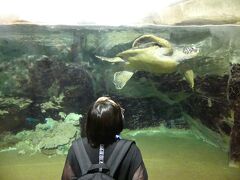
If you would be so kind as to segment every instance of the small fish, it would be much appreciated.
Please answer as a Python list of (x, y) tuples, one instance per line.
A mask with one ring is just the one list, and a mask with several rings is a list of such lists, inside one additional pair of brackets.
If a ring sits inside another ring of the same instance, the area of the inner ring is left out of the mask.
[(212, 101), (210, 97), (207, 99), (208, 103), (208, 107), (212, 107)]
[(122, 139), (120, 135), (116, 135), (115, 137), (117, 141), (118, 140)]
[(27, 117), (25, 120), (26, 124), (32, 126), (33, 126), (39, 123), (40, 121), (38, 119), (30, 117)]

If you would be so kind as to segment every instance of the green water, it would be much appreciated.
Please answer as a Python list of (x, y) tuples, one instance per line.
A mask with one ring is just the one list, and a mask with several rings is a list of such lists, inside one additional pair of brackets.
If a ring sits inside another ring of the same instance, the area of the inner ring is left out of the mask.
[[(178, 134), (174, 133), (155, 133), (153, 130), (146, 133), (137, 131), (126, 133), (124, 136), (135, 140), (137, 144), (140, 148), (147, 168), (150, 180), (208, 180), (240, 180), (240, 169), (228, 168), (228, 157), (227, 153), (223, 152), (219, 149), (196, 139), (194, 136), (188, 133)], [(0, 153), (0, 180), (11, 180), (15, 179), (22, 180), (54, 180), (60, 179), (65, 159), (65, 156), (56, 156), (50, 158), (41, 154), (36, 154), (32, 156), (26, 155), (18, 155), (17, 152), (12, 151), (10, 152), (4, 152)]]

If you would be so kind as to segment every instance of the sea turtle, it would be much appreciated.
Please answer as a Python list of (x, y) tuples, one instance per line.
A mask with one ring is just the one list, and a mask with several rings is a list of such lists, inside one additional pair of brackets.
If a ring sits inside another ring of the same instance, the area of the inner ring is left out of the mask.
[(111, 58), (99, 56), (95, 56), (99, 59), (113, 63), (122, 63), (124, 68), (123, 67), (124, 71), (115, 72), (113, 81), (117, 89), (122, 89), (128, 81), (136, 71), (144, 71), (156, 74), (171, 73), (178, 71), (183, 74), (186, 80), (189, 84), (192, 89), (194, 86), (194, 75), (193, 70), (186, 65), (186, 63), (181, 63), (185, 61), (183, 60), (190, 59), (196, 57), (199, 52), (199, 49), (194, 47), (180, 48), (175, 47), (174, 49), (171, 44), (171, 43), (164, 39), (150, 34), (146, 34), (141, 36), (134, 41), (132, 45), (132, 48), (117, 54), (116, 57)]

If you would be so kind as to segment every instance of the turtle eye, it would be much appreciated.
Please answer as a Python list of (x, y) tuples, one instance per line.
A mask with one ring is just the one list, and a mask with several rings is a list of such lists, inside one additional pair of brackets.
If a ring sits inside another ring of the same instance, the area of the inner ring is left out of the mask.
[(193, 53), (194, 52), (198, 52), (199, 50), (200, 49), (194, 46), (192, 48)]

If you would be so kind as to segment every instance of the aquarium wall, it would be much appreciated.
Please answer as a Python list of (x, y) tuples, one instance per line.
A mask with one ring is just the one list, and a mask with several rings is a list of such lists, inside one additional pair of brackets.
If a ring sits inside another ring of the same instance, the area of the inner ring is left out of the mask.
[[(216, 0), (211, 2), (199, 1), (184, 1), (173, 4), (162, 12), (146, 14), (138, 23), (127, 26), (122, 23), (116, 26), (110, 24), (100, 25), (92, 23), (84, 26), (84, 21), (77, 25), (50, 25), (34, 24), (26, 19), (5, 19), (0, 27), (0, 119), (1, 143), (0, 148), (5, 150), (10, 147), (18, 149), (20, 153), (39, 151), (47, 154), (66, 153), (72, 141), (80, 135), (84, 136), (84, 127), (87, 111), (90, 104), (100, 96), (107, 95), (120, 102), (125, 110), (125, 128), (131, 130), (163, 126), (169, 129), (176, 129), (191, 130), (196, 137), (226, 152), (230, 152), (230, 165), (237, 166), (240, 161), (240, 127), (240, 111), (239, 107), (240, 99), (240, 64), (240, 28), (239, 24), (240, 15), (238, 11), (240, 4), (237, 0), (225, 1)], [(153, 53), (157, 53), (156, 60), (162, 63), (162, 70), (155, 69), (158, 63), (150, 61)], [(199, 11), (195, 12), (190, 7), (195, 7), (199, 5)], [(209, 7), (207, 15), (203, 13), (205, 6)], [(140, 58), (130, 59), (134, 54)], [(169, 71), (168, 64), (174, 64)], [(151, 57), (142, 60), (141, 57)], [(126, 72), (130, 72), (131, 76), (127, 75)], [(132, 66), (127, 66), (133, 62)]]

